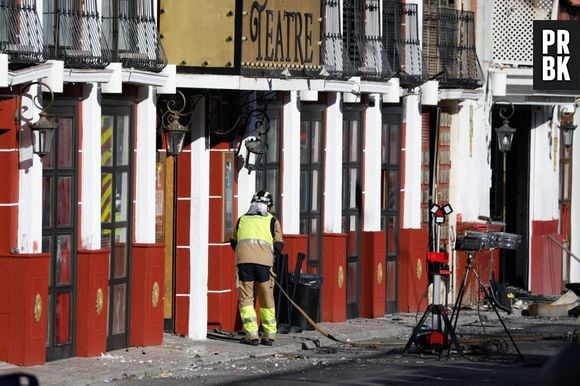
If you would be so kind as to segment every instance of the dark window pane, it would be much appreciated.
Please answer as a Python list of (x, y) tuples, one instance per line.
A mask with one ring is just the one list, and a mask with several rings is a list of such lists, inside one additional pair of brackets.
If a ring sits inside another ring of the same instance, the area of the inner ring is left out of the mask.
[(73, 134), (73, 122), (72, 118), (64, 118), (60, 117), (58, 121), (58, 147), (57, 151), (58, 165), (59, 168), (72, 168), (73, 164), (73, 146), (72, 142)]
[(120, 334), (125, 332), (126, 328), (125, 329), (126, 322), (125, 318), (126, 312), (126, 284), (122, 284), (113, 286), (112, 291), (112, 302), (113, 306), (112, 325), (112, 335)]
[(359, 156), (358, 155), (359, 151), (358, 146), (359, 148), (359, 121), (353, 119), (350, 123), (350, 138), (349, 157), (349, 161), (355, 162), (359, 160)]
[(347, 304), (357, 303), (357, 290), (356, 286), (357, 280), (357, 264), (354, 262), (350, 262), (347, 266)]
[(278, 151), (279, 122), (279, 118), (274, 118), (270, 120), (270, 128), (267, 134), (266, 143), (268, 144), (267, 159), (267, 163), (275, 163), (279, 162)]
[(113, 166), (113, 148), (114, 144), (113, 131), (113, 116), (107, 115), (103, 115), (101, 121), (101, 166)]
[(129, 164), (129, 156), (130, 152), (129, 145), (129, 135), (130, 131), (129, 124), (130, 120), (128, 115), (118, 115), (116, 123), (117, 125), (115, 132), (115, 138), (116, 144), (115, 149), (117, 158), (115, 162), (117, 166), (125, 166)]
[(71, 262), (72, 236), (69, 234), (65, 235), (58, 235), (57, 241), (56, 262), (56, 272), (57, 284), (69, 284), (71, 275)]
[(53, 178), (51, 177), (43, 176), (43, 193), (42, 204), (43, 212), (42, 223), (43, 227), (52, 227), (54, 223), (53, 218), (53, 209), (52, 205), (54, 201), (53, 198)]
[(394, 302), (396, 299), (396, 261), (387, 261), (386, 272), (386, 302)]
[(66, 226), (72, 226), (72, 208), (73, 204), (72, 195), (72, 177), (58, 177), (58, 188), (57, 195), (58, 199), (57, 208), (57, 226), (61, 227)]
[(318, 121), (313, 121), (312, 133), (311, 137), (312, 147), (312, 153), (311, 163), (320, 163), (321, 161), (320, 153), (321, 143), (321, 132), (322, 122), (317, 120)]
[(395, 255), (397, 252), (396, 238), (397, 234), (396, 229), (396, 223), (397, 217), (393, 216), (392, 216), (388, 218), (387, 240), (387, 254), (390, 255)]
[(126, 228), (115, 228), (114, 254), (114, 258), (113, 267), (114, 278), (121, 278), (126, 276), (127, 270), (127, 244), (126, 235), (127, 231)]
[(399, 124), (390, 124), (389, 142), (390, 146), (389, 147), (389, 161), (391, 165), (398, 165), (399, 161), (399, 138), (400, 128)]
[(301, 121), (300, 144), (300, 163), (303, 165), (308, 164), (310, 160), (310, 148), (309, 144), (310, 140), (310, 135), (309, 131), (310, 121)]
[(129, 185), (129, 174), (130, 173), (126, 172), (116, 174), (115, 193), (115, 206), (114, 210), (115, 216), (115, 221), (127, 221), (128, 217), (128, 202), (130, 198), (128, 189)]
[(55, 322), (55, 344), (64, 344), (70, 342), (71, 325), (71, 297), (70, 293), (61, 293), (56, 295), (55, 314), (56, 319)]
[(388, 190), (388, 202), (387, 200), (389, 210), (396, 210), (397, 208), (397, 180), (399, 173), (396, 171), (390, 171), (389, 173)]
[(310, 219), (309, 250), (309, 259), (312, 261), (318, 260), (318, 249), (319, 223), (317, 218)]
[(309, 187), (309, 183), (308, 179), (309, 175), (307, 170), (301, 170), (300, 173), (300, 211), (303, 213), (308, 212), (308, 207), (309, 203), (308, 199)]

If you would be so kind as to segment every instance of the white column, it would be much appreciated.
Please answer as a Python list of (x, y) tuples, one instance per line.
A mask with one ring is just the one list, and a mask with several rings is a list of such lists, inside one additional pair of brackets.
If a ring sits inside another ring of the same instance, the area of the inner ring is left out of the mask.
[(363, 229), (366, 231), (380, 231), (381, 209), (381, 143), (382, 126), (381, 103), (380, 94), (373, 94), (369, 97), (376, 102), (371, 106), (366, 109), (366, 120), (364, 146), (364, 171), (364, 187), (363, 191), (364, 207), (364, 224)]
[[(458, 113), (452, 116), (450, 148), (450, 158), (452, 167), (450, 171), (450, 186), (449, 201), (454, 210), (453, 217), (460, 216), (463, 221), (477, 221), (480, 215), (489, 216), (489, 193), (491, 186), (491, 169), (488, 159), (488, 152), (491, 136), (488, 112), (483, 106), (481, 101), (465, 101), (460, 104)], [(450, 218), (450, 225), (455, 225), (455, 221)]]
[(406, 125), (405, 145), (402, 152), (402, 157), (405, 163), (404, 194), (404, 200), (403, 204), (404, 212), (404, 217), (402, 220), (402, 228), (411, 229), (416, 229), (421, 227), (421, 133), (421, 114), (419, 110), (419, 95), (412, 94), (407, 96), (403, 97), (403, 121)]
[(324, 208), (324, 232), (333, 233), (340, 233), (342, 228), (341, 226), (342, 210), (342, 147), (343, 115), (341, 109), (340, 93), (329, 93), (328, 98), (326, 130), (325, 159)]
[(300, 205), (300, 115), (297, 92), (292, 90), (283, 108), (283, 127), (282, 134), (283, 138), (282, 161), (283, 163), (282, 168), (283, 172), (282, 177), (282, 225), (284, 234), (299, 234)]
[[(571, 212), (570, 215), (571, 219), (571, 243), (570, 250), (576, 257), (580, 259), (580, 172), (580, 151), (573, 151), (572, 166), (572, 170), (577, 172), (572, 172)], [(571, 264), (570, 267), (570, 282), (580, 282), (580, 261), (570, 257)], [(576, 131), (573, 141), (573, 149), (580, 149), (580, 133)], [(574, 117), (574, 125), (580, 125), (580, 112), (577, 111)]]
[[(209, 216), (209, 170), (210, 166), (209, 151), (206, 147), (205, 128), (205, 100), (200, 100), (192, 116), (191, 127), (193, 141), (190, 148), (184, 152), (191, 152), (191, 174), (190, 178), (191, 188), (190, 235), (188, 246), (177, 245), (177, 248), (188, 248), (190, 259), (190, 302), (188, 328), (190, 338), (200, 340), (206, 339), (207, 331), (207, 322), (208, 264)], [(184, 180), (188, 176), (178, 177)]]
[(81, 210), (80, 220), (81, 224), (80, 235), (82, 248), (92, 250), (101, 248), (101, 126), (101, 105), (99, 101), (100, 93), (97, 84), (84, 84), (83, 88), (82, 115), (82, 133), (79, 142), (82, 153), (81, 188), (81, 201), (79, 206)]
[(136, 160), (134, 170), (136, 171), (135, 236), (135, 241), (139, 243), (155, 243), (155, 192), (156, 186), (155, 182), (156, 174), (156, 96), (152, 86), (144, 86), (139, 89), (139, 101), (137, 107), (137, 131), (136, 152), (135, 156)]
[[(549, 110), (547, 106), (540, 109), (534, 109), (532, 113), (532, 125), (530, 145), (530, 221), (549, 221), (559, 218), (559, 172), (558, 151), (554, 148), (556, 142), (550, 139), (559, 134), (556, 125), (550, 126), (548, 121), (549, 117)], [(518, 134), (523, 135), (527, 133), (517, 131), (514, 135), (514, 141), (518, 140)]]
[[(24, 127), (18, 142), (19, 150), (19, 185), (18, 236), (18, 248), (20, 253), (41, 253), (42, 223), (42, 163), (39, 156), (33, 154), (32, 143), (32, 134), (29, 127)], [(26, 90), (26, 94), (21, 97), (22, 109), (22, 121), (18, 124), (23, 125), (27, 122), (31, 123), (37, 121), (39, 111), (33, 102), (38, 90), (37, 86), (32, 86)]]

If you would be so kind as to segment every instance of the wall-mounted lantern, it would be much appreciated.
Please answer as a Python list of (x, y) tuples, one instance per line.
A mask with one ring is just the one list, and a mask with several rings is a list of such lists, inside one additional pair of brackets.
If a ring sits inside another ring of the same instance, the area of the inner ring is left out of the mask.
[[(48, 119), (48, 114), (44, 111), (50, 107), (54, 100), (54, 95), (51, 88), (46, 84), (40, 81), (27, 84), (19, 93), (20, 102), (18, 112), (18, 124), (21, 125), (23, 109), (22, 104), (22, 96), (34, 85), (38, 85), (47, 89), (50, 95), (50, 100), (46, 105), (41, 102), (38, 96), (32, 98), (34, 105), (41, 110), (39, 114), (39, 120), (30, 124), (30, 127), (32, 131), (32, 138), (33, 152), (41, 157), (43, 157), (52, 151), (53, 140), (55, 131), (58, 126), (56, 123)], [(18, 132), (21, 137), (22, 134), (22, 127)]]
[(166, 111), (162, 112), (161, 125), (165, 134), (166, 150), (167, 154), (173, 156), (177, 156), (181, 154), (183, 150), (186, 134), (189, 133), (189, 126), (181, 124), (181, 118), (191, 113), (191, 111), (184, 113), (186, 105), (186, 99), (183, 93), (177, 90), (177, 94), (181, 97), (181, 102), (179, 102), (174, 98), (167, 101), (166, 106)]
[(570, 147), (573, 142), (573, 137), (574, 131), (578, 125), (574, 125), (574, 119), (575, 109), (568, 106), (566, 106), (561, 109), (560, 114), (560, 128), (562, 135), (563, 142), (566, 147)]
[[(260, 164), (261, 158), (268, 150), (268, 146), (262, 139), (258, 138), (253, 138), (251, 139), (246, 139), (244, 142), (246, 150), (246, 155), (244, 163), (244, 167), (248, 170), (248, 173), (256, 169), (259, 164)], [(249, 156), (253, 154), (253, 159)]]
[[(513, 115), (515, 110), (513, 104), (508, 101), (501, 101), (501, 103), (507, 103), (507, 107), (501, 107), (499, 111), (499, 115), (503, 120), (503, 124), (499, 127), (495, 128), (498, 144), (498, 148), (501, 152), (505, 153), (510, 151), (512, 146), (513, 136), (517, 129), (511, 127), (509, 124), (509, 120)], [(506, 113), (509, 107), (510, 111), (509, 114)]]

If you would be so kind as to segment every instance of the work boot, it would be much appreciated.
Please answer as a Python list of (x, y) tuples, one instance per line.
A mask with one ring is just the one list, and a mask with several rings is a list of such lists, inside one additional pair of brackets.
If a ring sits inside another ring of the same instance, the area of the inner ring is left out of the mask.
[(253, 338), (245, 336), (239, 341), (243, 344), (251, 345), (254, 346), (258, 346), (259, 344), (259, 339), (257, 338)]
[(272, 346), (274, 341), (274, 340), (269, 338), (263, 337), (261, 340), (261, 344), (267, 346)]

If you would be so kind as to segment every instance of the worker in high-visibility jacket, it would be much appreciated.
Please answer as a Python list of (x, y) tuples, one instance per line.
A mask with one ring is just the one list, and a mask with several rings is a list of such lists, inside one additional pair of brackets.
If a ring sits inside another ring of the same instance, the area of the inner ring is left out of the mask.
[(270, 213), (273, 203), (273, 199), (270, 193), (262, 190), (255, 193), (251, 201), (249, 210), (239, 218), (231, 238), (230, 243), (236, 254), (236, 283), (238, 294), (238, 305), (244, 333), (241, 342), (245, 344), (258, 345), (260, 340), (254, 301), (255, 291), (257, 294), (260, 306), (260, 318), (262, 330), (261, 344), (272, 345), (277, 331), (274, 296), (273, 295), (274, 280), (272, 270), (275, 254), (279, 254), (283, 246), (283, 240), (280, 222)]

